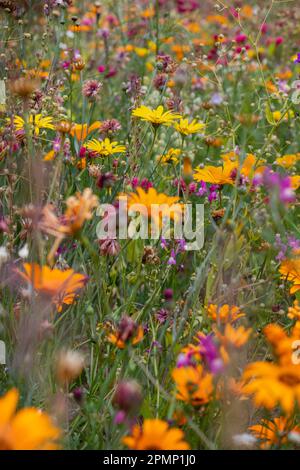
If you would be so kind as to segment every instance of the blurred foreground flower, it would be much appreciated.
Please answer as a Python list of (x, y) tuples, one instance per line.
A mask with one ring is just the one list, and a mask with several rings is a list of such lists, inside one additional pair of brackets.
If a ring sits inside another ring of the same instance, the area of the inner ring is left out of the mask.
[(236, 321), (236, 320), (240, 318), (245, 317), (245, 313), (241, 311), (239, 307), (226, 304), (219, 306), (215, 304), (209, 304), (207, 308), (207, 312), (209, 317), (214, 321), (218, 323), (226, 323), (228, 322), (232, 323)]
[(255, 437), (261, 441), (260, 448), (267, 449), (274, 445), (280, 445), (286, 443), (288, 440), (288, 435), (292, 432), (298, 434), (300, 439), (300, 426), (293, 426), (291, 419), (286, 418), (281, 416), (282, 417), (275, 418), (271, 420), (263, 419), (260, 424), (254, 425), (248, 429), (253, 433)]
[(87, 277), (85, 275), (74, 272), (73, 269), (68, 269), (64, 271), (57, 269), (52, 269), (47, 266), (42, 266), (35, 264), (24, 263), (23, 266), (25, 272), (17, 270), (18, 274), (37, 292), (43, 296), (50, 299), (57, 307), (60, 312), (64, 304), (69, 305), (75, 301), (77, 293), (80, 289), (82, 289), (87, 281)]
[(167, 422), (157, 419), (146, 419), (141, 428), (139, 425), (135, 425), (132, 430), (132, 434), (123, 438), (123, 443), (131, 449), (138, 450), (186, 450), (191, 449), (189, 445), (184, 439), (184, 432), (177, 428), (170, 428)]
[(281, 365), (260, 361), (248, 365), (245, 370), (242, 379), (248, 382), (243, 388), (244, 394), (253, 396), (254, 403), (258, 407), (264, 407), (270, 410), (274, 409), (279, 403), (286, 414), (292, 413), (296, 405), (300, 406), (300, 365)]
[(54, 450), (58, 448), (57, 441), (61, 434), (60, 430), (53, 424), (49, 416), (45, 413), (33, 407), (29, 407), (16, 411), (19, 395), (18, 390), (14, 388), (7, 392), (5, 396), (0, 399), (0, 450)]

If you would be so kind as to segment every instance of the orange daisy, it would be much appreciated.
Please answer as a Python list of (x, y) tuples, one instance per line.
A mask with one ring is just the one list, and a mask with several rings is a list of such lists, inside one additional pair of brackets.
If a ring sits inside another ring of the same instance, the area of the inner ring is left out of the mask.
[(0, 450), (54, 450), (58, 448), (57, 441), (61, 434), (60, 430), (53, 424), (51, 418), (45, 413), (33, 407), (29, 407), (16, 411), (19, 398), (19, 392), (14, 388), (6, 393), (0, 400)]
[(293, 285), (290, 289), (290, 293), (292, 294), (300, 290), (300, 258), (296, 258), (292, 259), (287, 259), (282, 262), (280, 266), (279, 271), (282, 275), (281, 277), (293, 283)]
[(70, 305), (75, 301), (78, 291), (83, 288), (87, 281), (87, 277), (85, 275), (74, 272), (73, 269), (68, 269), (64, 271), (57, 269), (52, 269), (47, 266), (41, 266), (35, 263), (32, 264), (28, 263), (23, 264), (24, 271), (17, 270), (18, 274), (33, 287), (34, 290), (43, 296), (50, 298), (57, 307), (59, 311), (62, 309), (63, 304)]
[(189, 445), (184, 439), (184, 435), (183, 431), (177, 428), (170, 428), (167, 422), (159, 419), (146, 419), (142, 426), (136, 425), (133, 428), (130, 435), (123, 438), (123, 443), (131, 449), (138, 450), (186, 450), (191, 449)]

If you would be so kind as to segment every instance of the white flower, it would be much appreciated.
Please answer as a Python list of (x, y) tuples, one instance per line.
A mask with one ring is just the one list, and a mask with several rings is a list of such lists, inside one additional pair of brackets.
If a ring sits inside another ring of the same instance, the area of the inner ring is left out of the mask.
[(241, 433), (243, 434), (238, 434), (233, 436), (233, 440), (236, 445), (248, 448), (252, 448), (256, 444), (257, 440), (254, 436), (248, 433)]
[(292, 442), (297, 443), (295, 444), (300, 444), (300, 434), (299, 432), (291, 431), (288, 435), (288, 439)]
[(18, 254), (22, 259), (26, 259), (28, 256), (29, 252), (28, 245), (26, 244), (19, 250)]
[(9, 252), (8, 252), (6, 247), (4, 246), (0, 246), (0, 265), (1, 265), (6, 262), (8, 261), (9, 257)]

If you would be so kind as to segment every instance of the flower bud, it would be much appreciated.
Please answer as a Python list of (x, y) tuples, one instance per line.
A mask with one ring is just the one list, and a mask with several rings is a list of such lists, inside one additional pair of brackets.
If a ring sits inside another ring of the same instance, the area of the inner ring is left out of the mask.
[(124, 412), (129, 413), (136, 412), (140, 406), (142, 402), (142, 394), (140, 385), (135, 381), (121, 381), (117, 386), (113, 400), (114, 405)]

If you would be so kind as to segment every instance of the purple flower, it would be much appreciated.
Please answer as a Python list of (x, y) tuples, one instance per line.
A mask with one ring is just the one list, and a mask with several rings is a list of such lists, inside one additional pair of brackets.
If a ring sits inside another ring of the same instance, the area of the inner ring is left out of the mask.
[(186, 251), (187, 247), (186, 242), (184, 239), (178, 239), (180, 240), (176, 240), (177, 244), (176, 254), (177, 253)]
[(286, 175), (282, 175), (273, 171), (268, 167), (263, 174), (263, 184), (270, 190), (277, 190), (279, 194), (279, 198), (282, 203), (291, 203), (295, 201), (295, 193), (291, 185), (291, 181), (290, 177)]
[(224, 99), (222, 95), (219, 93), (215, 93), (211, 96), (210, 103), (213, 105), (218, 106), (216, 105), (221, 105)]
[(160, 245), (161, 243), (161, 248), (166, 249), (168, 248), (168, 244), (167, 240), (163, 237), (161, 237), (161, 241)]
[(186, 354), (180, 353), (182, 354), (179, 354), (176, 365), (177, 368), (193, 366), (194, 364), (193, 359), (192, 361), (192, 357), (190, 354)]
[(297, 59), (294, 60), (294, 63), (300, 63), (300, 53), (297, 53)]
[(208, 201), (211, 202), (217, 199), (217, 192), (215, 191), (210, 191), (210, 194), (208, 196)]
[(60, 151), (61, 145), (61, 139), (59, 135), (57, 135), (54, 140), (53, 143), (53, 149), (55, 153), (58, 153)]
[(208, 367), (213, 374), (217, 374), (224, 370), (224, 365), (222, 360), (219, 354), (219, 352), (213, 340), (213, 336), (211, 334), (206, 336), (199, 336), (199, 345), (200, 353), (202, 357), (206, 363)]
[(207, 192), (207, 186), (205, 182), (203, 181), (200, 182), (200, 187), (197, 193), (197, 195), (201, 197), (202, 196), (206, 194)]
[(133, 177), (131, 181), (131, 185), (134, 190), (139, 184), (139, 181), (137, 177)]
[(155, 317), (158, 321), (159, 323), (164, 324), (167, 319), (169, 315), (169, 311), (163, 308), (156, 312)]
[(167, 264), (170, 265), (176, 265), (176, 255), (174, 250), (172, 250), (171, 253), (170, 257)]

